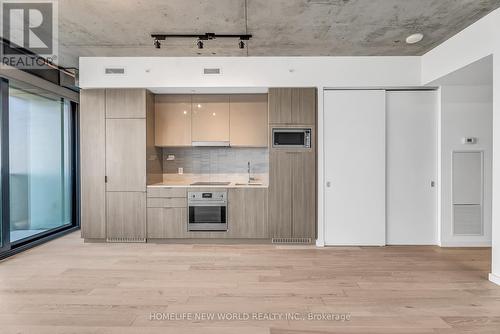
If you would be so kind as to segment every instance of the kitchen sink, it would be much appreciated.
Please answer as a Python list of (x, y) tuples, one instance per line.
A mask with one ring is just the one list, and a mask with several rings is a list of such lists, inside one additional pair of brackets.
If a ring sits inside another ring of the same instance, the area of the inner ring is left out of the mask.
[(262, 183), (253, 182), (251, 183), (235, 183), (236, 186), (261, 186), (264, 184)]

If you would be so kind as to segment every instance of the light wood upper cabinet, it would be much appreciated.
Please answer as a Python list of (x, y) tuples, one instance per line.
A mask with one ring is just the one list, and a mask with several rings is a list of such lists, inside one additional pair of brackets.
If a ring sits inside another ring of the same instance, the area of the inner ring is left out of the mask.
[(191, 95), (155, 95), (155, 146), (191, 146), (191, 131), (192, 109), (192, 99)]
[(267, 137), (268, 133), (268, 103), (267, 94), (243, 94), (239, 95), (230, 95), (230, 146), (267, 147), (268, 143)]
[(106, 237), (105, 190), (105, 89), (86, 89), (80, 91), (80, 147), (81, 181), (81, 233), (83, 238), (90, 239), (102, 239)]
[(146, 89), (106, 89), (106, 118), (146, 118)]
[(292, 91), (292, 123), (294, 124), (315, 125), (316, 121), (316, 105), (317, 99), (316, 92), (316, 88), (293, 88)]
[(229, 142), (230, 138), (229, 127), (230, 129), (229, 95), (192, 95), (192, 142)]
[(106, 191), (146, 191), (146, 125), (145, 119), (108, 119), (106, 122), (106, 172), (107, 179)]
[(316, 93), (316, 88), (271, 88), (269, 91), (269, 123), (274, 124), (307, 125), (314, 125), (316, 122), (316, 102), (317, 98)]
[(274, 124), (292, 124), (292, 88), (269, 88), (269, 123)]

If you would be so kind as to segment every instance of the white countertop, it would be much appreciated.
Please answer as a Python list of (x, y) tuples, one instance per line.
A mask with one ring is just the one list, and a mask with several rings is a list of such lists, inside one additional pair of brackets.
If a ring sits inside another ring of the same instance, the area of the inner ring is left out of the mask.
[[(268, 174), (257, 174), (251, 176), (255, 178), (255, 183), (262, 183), (259, 185), (248, 184), (248, 174), (219, 174), (215, 175), (201, 174), (163, 174), (163, 182), (149, 185), (147, 187), (174, 187), (197, 188), (268, 188)], [(226, 185), (192, 185), (196, 182), (231, 182)]]
[(146, 186), (152, 188), (156, 187), (175, 188), (173, 187), (186, 188), (268, 188), (267, 184), (256, 185), (246, 184), (237, 184), (236, 182), (232, 182), (227, 185), (194, 185), (190, 183), (180, 182), (161, 182), (163, 183), (152, 184)]

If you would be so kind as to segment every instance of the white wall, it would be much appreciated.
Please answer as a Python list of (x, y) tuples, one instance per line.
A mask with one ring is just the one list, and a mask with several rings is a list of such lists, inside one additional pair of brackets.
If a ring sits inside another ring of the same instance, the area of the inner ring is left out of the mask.
[[(145, 87), (149, 88), (182, 87), (189, 88), (212, 87), (290, 87), (310, 86), (323, 87), (414, 86), (420, 84), (420, 57), (207, 57), (92, 57), (81, 57), (80, 62), (80, 72), (79, 85), (83, 88), (128, 87)], [(126, 72), (124, 76), (104, 74), (104, 67), (124, 67)], [(203, 75), (203, 67), (221, 67), (222, 75)]]
[[(441, 218), (441, 235), (440, 246), (491, 246), (491, 230), (492, 170), (492, 86), (453, 86), (443, 85), (441, 89), (441, 164), (441, 199), (442, 203)], [(454, 236), (452, 230), (452, 151), (468, 151), (484, 151), (484, 185), (483, 212), (484, 236)], [(479, 139), (476, 145), (464, 145), (461, 140), (465, 137), (475, 137)]]
[(493, 163), (492, 212), (492, 273), (489, 279), (500, 285), (500, 176), (500, 129), (500, 37), (500, 8), (485, 17), (456, 35), (422, 57), (422, 83), (426, 84), (436, 80), (471, 63), (489, 55), (493, 55), (493, 149), (492, 159)]

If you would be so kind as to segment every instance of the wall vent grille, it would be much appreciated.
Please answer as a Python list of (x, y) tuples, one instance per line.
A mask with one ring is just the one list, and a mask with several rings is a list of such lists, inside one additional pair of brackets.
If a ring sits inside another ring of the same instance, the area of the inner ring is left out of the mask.
[(107, 242), (114, 243), (145, 243), (147, 239), (143, 238), (106, 238)]
[(105, 74), (115, 74), (113, 75), (120, 74), (125, 74), (125, 68), (105, 68)]
[(203, 72), (204, 72), (205, 75), (220, 75), (222, 72), (221, 68), (204, 68)]
[(459, 236), (459, 235), (472, 236), (483, 236), (483, 219), (482, 215), (483, 211), (481, 205), (453, 205), (453, 234)]
[(291, 237), (289, 238), (272, 238), (272, 243), (275, 244), (310, 244), (312, 243), (312, 239), (310, 238), (297, 238)]

